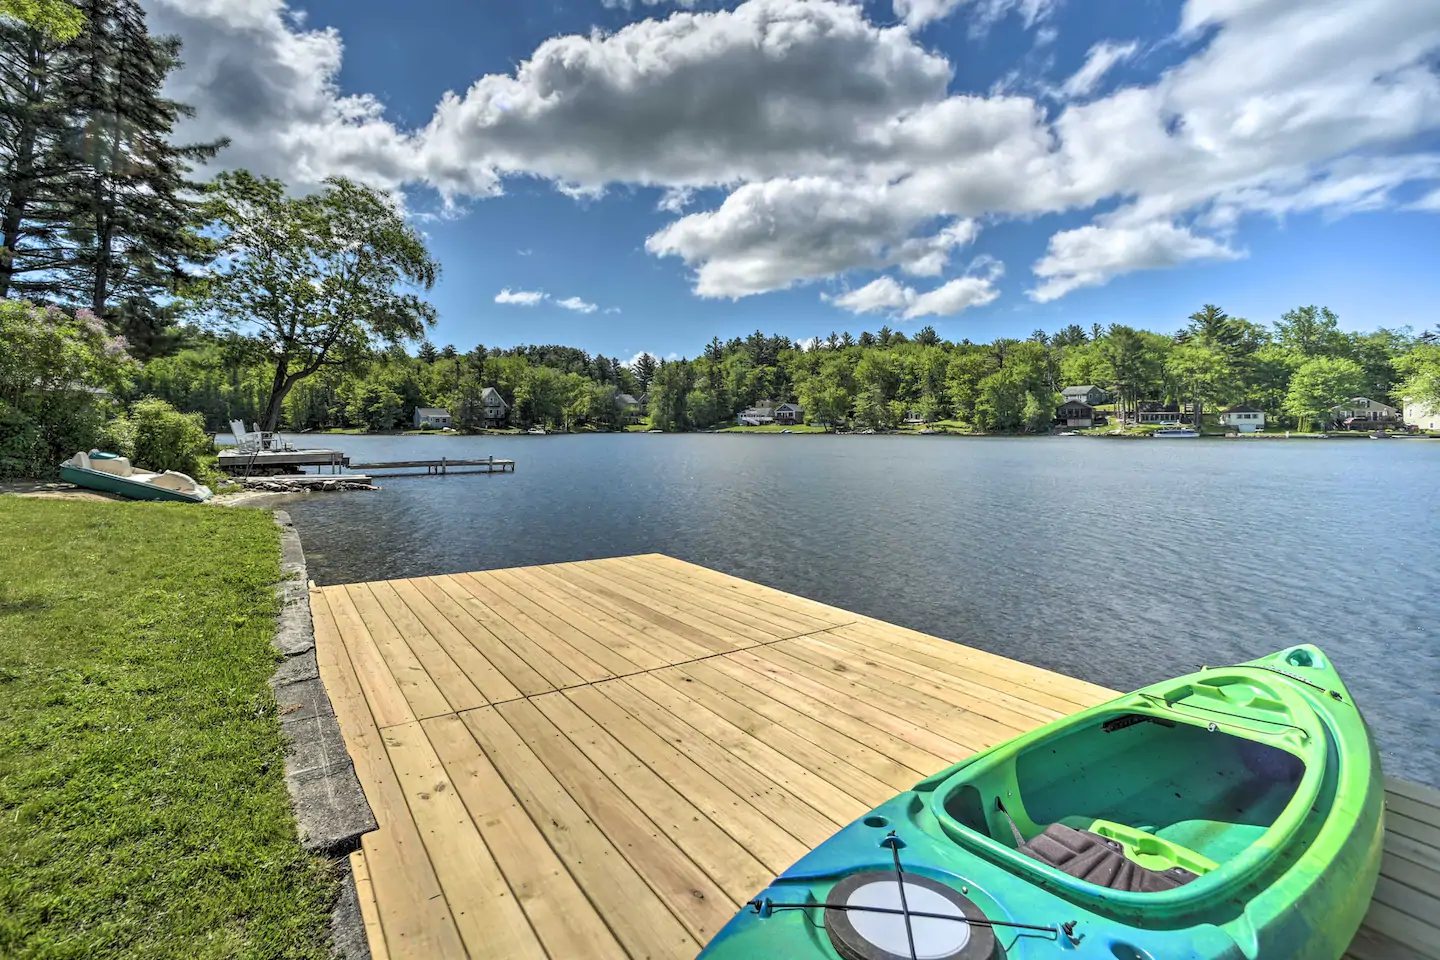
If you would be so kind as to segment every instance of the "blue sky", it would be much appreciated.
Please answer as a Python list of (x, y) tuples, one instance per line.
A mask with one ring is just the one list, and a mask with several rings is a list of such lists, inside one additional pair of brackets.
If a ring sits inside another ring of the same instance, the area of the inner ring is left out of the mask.
[(198, 109), (195, 134), (227, 133), (235, 143), (220, 163), (259, 169), (303, 188), (337, 172), (402, 194), (442, 265), (437, 344), (560, 342), (628, 359), (639, 351), (693, 356), (707, 340), (761, 330), (798, 337), (931, 323), (947, 338), (987, 339), (1098, 321), (1172, 330), (1205, 301), (1265, 323), (1296, 304), (1329, 304), (1349, 326), (1439, 326), (1440, 269), (1440, 6), (1403, 0), (1144, 0), (1106, 4), (1068, 0), (748, 0), (409, 1), (402, 6), (371, 0), (145, 0), (157, 27), (181, 34), (187, 65), (171, 86)]

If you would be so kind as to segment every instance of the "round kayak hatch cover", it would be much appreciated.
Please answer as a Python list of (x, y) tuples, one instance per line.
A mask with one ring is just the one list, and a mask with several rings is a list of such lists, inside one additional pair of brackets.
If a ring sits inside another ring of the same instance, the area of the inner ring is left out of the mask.
[[(910, 916), (909, 920), (916, 960), (993, 960), (997, 943), (991, 928), (970, 923), (971, 919), (982, 920), (986, 917), (974, 903), (949, 886), (919, 875), (905, 874), (904, 881), (905, 906), (913, 912), (939, 915), (955, 919)], [(825, 926), (831, 943), (844, 960), (912, 960), (906, 918), (900, 913), (875, 912), (861, 909), (840, 910), (832, 908), (825, 911)], [(832, 903), (901, 911), (900, 884), (893, 872), (873, 871), (851, 875), (833, 888), (827, 900)]]

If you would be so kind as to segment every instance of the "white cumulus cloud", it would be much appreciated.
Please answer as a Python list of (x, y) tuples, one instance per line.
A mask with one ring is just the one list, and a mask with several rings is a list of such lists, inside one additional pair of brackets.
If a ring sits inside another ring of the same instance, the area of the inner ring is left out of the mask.
[(585, 301), (578, 297), (571, 297), (555, 301), (556, 305), (568, 310), (581, 313), (588, 314), (596, 312), (599, 308), (596, 304)]
[(1050, 240), (1048, 254), (1035, 265), (1034, 272), (1043, 281), (1028, 295), (1038, 302), (1048, 302), (1080, 287), (1102, 285), (1118, 274), (1134, 271), (1171, 267), (1187, 261), (1201, 259), (1235, 259), (1244, 255), (1214, 240), (1168, 222), (1154, 222), (1137, 226), (1106, 227), (1091, 225), (1055, 234)]
[(856, 314), (884, 313), (897, 315), (906, 320), (929, 316), (953, 316), (973, 307), (983, 306), (996, 300), (1000, 294), (994, 283), (1004, 271), (998, 262), (990, 261), (984, 274), (956, 278), (932, 290), (923, 292), (902, 284), (888, 276), (883, 276), (860, 288), (828, 299), (836, 306)]
[(547, 299), (549, 295), (540, 291), (512, 290), (505, 288), (493, 298), (495, 303), (502, 304), (525, 306), (534, 306)]

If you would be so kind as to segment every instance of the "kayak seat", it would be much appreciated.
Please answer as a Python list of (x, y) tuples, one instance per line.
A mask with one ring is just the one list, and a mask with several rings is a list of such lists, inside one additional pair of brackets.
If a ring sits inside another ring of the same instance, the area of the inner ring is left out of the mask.
[(1086, 830), (1077, 829), (1062, 823), (1052, 823), (1040, 834), (1021, 844), (1017, 849), (1025, 855), (1060, 870), (1070, 876), (1114, 890), (1139, 893), (1163, 892), (1186, 884), (1197, 878), (1197, 874), (1178, 866), (1162, 870), (1149, 869), (1126, 857), (1123, 845), (1117, 841)]

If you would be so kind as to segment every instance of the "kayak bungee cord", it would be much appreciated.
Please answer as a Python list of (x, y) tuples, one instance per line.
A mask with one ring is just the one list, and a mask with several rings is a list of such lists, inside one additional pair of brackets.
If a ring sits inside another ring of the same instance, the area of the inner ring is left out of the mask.
[(892, 830), (881, 844), (891, 849), (901, 907), (897, 908), (844, 903), (820, 902), (778, 902), (767, 899), (750, 900), (744, 905), (754, 909), (757, 914), (767, 916), (775, 910), (818, 909), (861, 912), (900, 916), (904, 919), (911, 960), (918, 960), (910, 918), (958, 921), (980, 927), (1004, 927), (1048, 933), (1058, 938), (1062, 932), (1075, 944), (1082, 938), (1074, 935), (1074, 921), (1057, 927), (922, 911), (910, 910), (906, 899), (904, 875), (898, 849), (904, 844)]
[(904, 913), (904, 920), (908, 944), (912, 960), (918, 960), (911, 921), (911, 916), (908, 906), (905, 889), (905, 881), (899, 855), (899, 849), (902, 843), (893, 829), (881, 844), (889, 847), (892, 851), (897, 887), (902, 909)]
[[(1201, 711), (1237, 720), (1264, 723), (1285, 727), (1299, 731), (1303, 739), (1308, 740), (1310, 736), (1309, 731), (1303, 727), (1293, 724), (1267, 718), (1233, 713), (1199, 705), (1187, 703), (1179, 700), (1172, 700), (1152, 694), (1141, 693), (1138, 695), (1149, 700), (1161, 703), (1172, 709), (1179, 707)], [(1212, 722), (1211, 727), (1215, 726)]]

